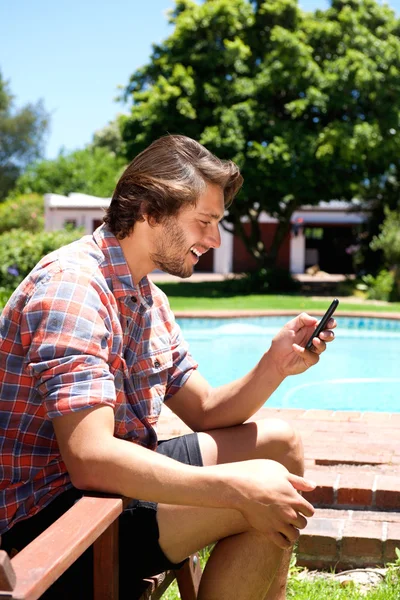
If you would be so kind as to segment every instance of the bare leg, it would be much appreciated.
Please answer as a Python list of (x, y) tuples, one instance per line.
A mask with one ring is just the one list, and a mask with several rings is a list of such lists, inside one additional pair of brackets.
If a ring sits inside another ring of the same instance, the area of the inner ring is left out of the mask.
[[(200, 600), (220, 600), (231, 599), (232, 595), (239, 600), (284, 600), (288, 567), (291, 553), (280, 549), (263, 536), (252, 529), (239, 511), (220, 509), (209, 509), (160, 505), (158, 513), (161, 546), (168, 557), (176, 563), (193, 552), (213, 542), (217, 542), (203, 574), (199, 595)], [(294, 431), (286, 424), (277, 420), (264, 420), (260, 422), (198, 434), (204, 465), (244, 461), (256, 458), (265, 458), (279, 461), (290, 471), (298, 475), (303, 475), (303, 457), (301, 441)]]
[[(231, 429), (226, 429), (198, 434), (204, 462), (210, 464), (233, 462), (255, 458), (269, 458), (282, 463), (290, 472), (302, 476), (304, 472), (303, 447), (300, 438), (289, 425), (282, 421), (273, 419), (245, 425)], [(245, 584), (249, 586), (248, 576), (250, 563), (260, 574), (259, 580), (261, 584), (267, 575), (268, 587), (264, 587), (265, 600), (280, 600), (286, 598), (286, 589), (287, 575), (292, 551), (283, 551), (263, 537), (255, 539), (251, 531), (237, 538), (229, 538), (218, 543), (207, 566), (212, 567), (211, 558), (217, 557), (216, 550), (220, 549), (228, 561), (237, 563), (237, 569), (245, 575)], [(249, 547), (248, 552), (243, 552), (242, 547), (244, 536)], [(255, 594), (253, 598), (264, 598), (264, 594)], [(231, 581), (229, 585), (230, 589), (238, 590)], [(231, 552), (226, 557), (229, 541)], [(256, 555), (249, 561), (251, 552)], [(208, 592), (203, 598), (211, 598)], [(237, 598), (241, 598), (240, 594), (235, 593)]]

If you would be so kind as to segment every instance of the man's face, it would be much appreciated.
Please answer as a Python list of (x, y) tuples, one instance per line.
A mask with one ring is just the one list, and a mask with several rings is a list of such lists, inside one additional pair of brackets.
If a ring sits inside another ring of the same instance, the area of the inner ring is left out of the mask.
[(154, 251), (150, 256), (156, 268), (168, 273), (184, 278), (189, 277), (193, 272), (194, 266), (198, 261), (200, 256), (211, 248), (216, 248), (220, 246), (219, 222), (222, 218), (224, 213), (224, 198), (222, 189), (218, 186), (213, 184), (208, 184), (206, 190), (199, 198), (195, 207), (189, 207), (182, 210), (175, 216), (170, 218), (162, 224), (156, 226), (155, 236)]

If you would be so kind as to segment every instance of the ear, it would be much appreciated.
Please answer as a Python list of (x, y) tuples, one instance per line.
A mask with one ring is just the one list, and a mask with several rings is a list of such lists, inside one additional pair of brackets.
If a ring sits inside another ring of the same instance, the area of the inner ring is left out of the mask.
[(143, 216), (143, 220), (147, 223), (149, 227), (153, 228), (157, 226), (159, 224), (155, 217), (150, 215), (144, 214)]

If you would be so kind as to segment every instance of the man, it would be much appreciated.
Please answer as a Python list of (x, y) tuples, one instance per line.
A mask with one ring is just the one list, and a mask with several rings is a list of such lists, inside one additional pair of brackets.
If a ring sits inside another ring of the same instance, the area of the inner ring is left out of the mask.
[[(243, 424), (250, 418), (288, 375), (299, 373), (316, 364), (328, 341), (333, 340), (334, 319), (307, 352), (303, 346), (315, 328), (316, 320), (304, 313), (289, 322), (275, 337), (270, 347), (249, 375), (213, 390), (197, 370), (163, 293), (146, 276), (156, 268), (188, 278), (201, 254), (220, 245), (219, 221), (243, 182), (237, 166), (228, 161), (221, 161), (196, 142), (183, 136), (165, 136), (152, 144), (132, 161), (118, 183), (103, 226), (90, 235), (44, 258), (13, 294), (0, 319), (0, 386), (2, 437), (1, 531), (6, 548), (18, 550), (87, 490), (117, 493), (134, 499), (120, 520), (121, 589), (132, 592), (132, 571), (140, 578), (180, 564), (194, 551), (217, 541), (202, 578), (199, 599), (207, 600), (235, 598), (242, 599), (284, 599), (290, 550), (314, 509), (298, 492), (314, 489), (314, 484), (303, 479), (303, 449), (298, 435), (285, 423), (274, 419)], [(163, 401), (197, 433), (157, 444), (156, 425)]]

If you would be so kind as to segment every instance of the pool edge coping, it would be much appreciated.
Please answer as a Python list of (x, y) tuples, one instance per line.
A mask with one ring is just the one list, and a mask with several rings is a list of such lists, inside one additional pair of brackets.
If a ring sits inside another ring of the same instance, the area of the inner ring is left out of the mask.
[[(262, 310), (242, 309), (238, 310), (230, 309), (224, 310), (181, 310), (173, 311), (176, 318), (237, 318), (248, 317), (271, 316), (295, 316), (306, 311), (301, 311), (294, 309), (276, 309)], [(337, 310), (334, 315), (346, 317), (353, 317), (387, 319), (400, 320), (400, 312), (382, 312), (360, 311)], [(323, 315), (326, 311), (318, 309), (314, 310), (308, 312), (314, 315)]]

